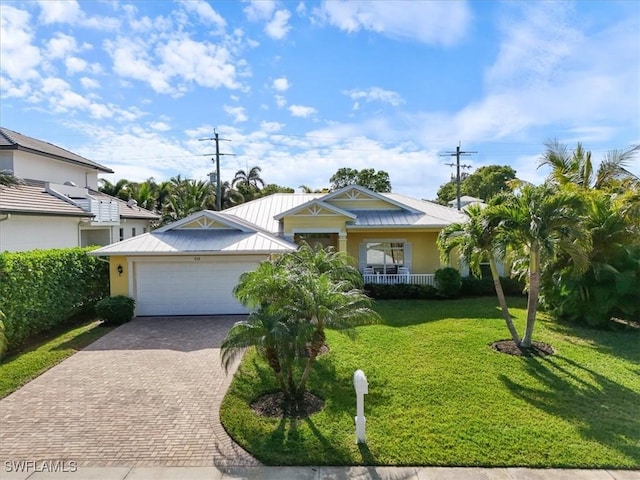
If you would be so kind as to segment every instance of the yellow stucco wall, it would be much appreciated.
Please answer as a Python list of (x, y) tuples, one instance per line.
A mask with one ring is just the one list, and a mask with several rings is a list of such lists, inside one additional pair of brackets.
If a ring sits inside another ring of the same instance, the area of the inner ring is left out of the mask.
[[(110, 259), (110, 288), (111, 296), (122, 295), (129, 296), (129, 291), (128, 279), (129, 277), (127, 258), (123, 256), (112, 256)], [(119, 264), (123, 267), (123, 272), (120, 276), (117, 269)]]
[(380, 199), (366, 198), (357, 199), (339, 198), (334, 198), (325, 202), (327, 203), (347, 211), (352, 210), (399, 210), (401, 208)]
[(367, 240), (400, 239), (411, 243), (412, 254), (411, 273), (419, 273), (430, 274), (442, 266), (439, 256), (439, 252), (436, 243), (438, 232), (431, 231), (399, 230), (388, 230), (360, 232), (349, 232), (347, 238), (347, 250), (350, 255), (357, 259), (359, 255), (359, 247), (361, 243)]
[(338, 233), (340, 231), (345, 231), (345, 223), (349, 218), (342, 216), (312, 216), (294, 215), (283, 218), (284, 224), (284, 233), (287, 235), (296, 233), (296, 230), (305, 230), (309, 232), (313, 230), (319, 233), (331, 229), (334, 233)]

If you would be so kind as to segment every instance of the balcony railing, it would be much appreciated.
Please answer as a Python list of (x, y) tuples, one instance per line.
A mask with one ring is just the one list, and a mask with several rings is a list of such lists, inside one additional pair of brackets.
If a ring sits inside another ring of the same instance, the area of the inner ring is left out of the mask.
[(92, 197), (80, 199), (74, 199), (75, 203), (85, 210), (96, 215), (91, 221), (95, 223), (120, 223), (119, 204), (114, 200), (99, 200)]
[(375, 273), (373, 274), (363, 274), (363, 279), (365, 284), (382, 284), (386, 285), (403, 284), (411, 284), (435, 286), (435, 274), (385, 274)]

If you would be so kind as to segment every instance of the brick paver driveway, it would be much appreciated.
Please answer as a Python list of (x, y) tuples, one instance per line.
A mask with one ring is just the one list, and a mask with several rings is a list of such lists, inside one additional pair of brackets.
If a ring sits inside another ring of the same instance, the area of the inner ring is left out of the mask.
[(0, 402), (0, 461), (75, 461), (80, 466), (175, 466), (250, 465), (258, 463), (228, 437), (219, 420), (219, 405), (232, 377), (225, 375), (220, 366), (219, 347), (227, 331), (239, 317), (235, 316), (204, 317), (139, 318), (114, 330), (87, 348), (64, 361)]

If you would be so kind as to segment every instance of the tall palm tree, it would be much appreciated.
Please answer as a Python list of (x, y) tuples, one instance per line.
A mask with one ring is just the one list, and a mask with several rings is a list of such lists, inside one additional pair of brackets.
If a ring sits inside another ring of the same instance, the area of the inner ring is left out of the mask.
[(552, 183), (559, 186), (573, 184), (586, 189), (606, 189), (618, 186), (620, 182), (631, 182), (637, 185), (640, 183), (640, 179), (626, 168), (640, 149), (640, 146), (635, 146), (625, 150), (613, 150), (608, 152), (596, 171), (593, 167), (590, 151), (585, 151), (581, 143), (578, 143), (576, 149), (572, 152), (564, 145), (555, 140), (545, 143), (546, 149), (538, 166), (547, 166), (551, 168), (551, 172), (549, 178)]
[(131, 183), (126, 179), (122, 179), (118, 180), (115, 184), (106, 179), (102, 178), (99, 181), (100, 185), (98, 190), (110, 196), (120, 198), (124, 200), (128, 200), (128, 196), (126, 192), (127, 186)]
[(215, 206), (215, 193), (211, 185), (207, 182), (185, 179), (179, 176), (173, 177), (170, 181), (173, 185), (172, 192), (163, 207), (163, 223), (169, 223), (187, 216), (198, 211), (206, 209), (213, 209)]
[(242, 186), (251, 187), (258, 190), (265, 185), (264, 181), (261, 177), (261, 167), (255, 166), (247, 171), (241, 169), (237, 171), (231, 183), (232, 186)]
[(497, 260), (504, 260), (506, 251), (506, 243), (498, 228), (498, 223), (495, 219), (491, 219), (484, 208), (478, 205), (470, 205), (465, 211), (468, 217), (468, 221), (463, 223), (454, 223), (443, 229), (438, 237), (438, 246), (445, 261), (449, 258), (451, 251), (457, 249), (462, 261), (467, 264), (474, 275), (481, 276), (480, 265), (486, 258), (489, 263), (494, 286), (502, 314), (512, 338), (516, 345), (520, 345), (521, 341), (508, 309), (504, 292), (501, 284), (497, 266)]
[(241, 192), (233, 188), (228, 181), (224, 181), (221, 186), (221, 206), (223, 210), (240, 204), (244, 202), (245, 198)]
[(535, 186), (520, 181), (520, 186), (510, 194), (496, 197), (487, 214), (491, 222), (498, 222), (498, 227), (511, 247), (524, 263), (522, 273), (527, 275), (528, 298), (525, 334), (519, 345), (524, 348), (531, 348), (539, 298), (541, 268), (554, 260), (560, 252), (567, 254), (576, 271), (584, 271), (588, 265), (589, 237), (582, 224), (584, 205), (582, 196), (570, 189), (562, 189), (558, 190), (547, 184)]

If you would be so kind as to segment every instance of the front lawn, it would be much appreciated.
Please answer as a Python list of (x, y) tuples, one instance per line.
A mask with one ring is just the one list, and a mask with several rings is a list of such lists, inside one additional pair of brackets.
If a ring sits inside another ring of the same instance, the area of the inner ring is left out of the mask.
[(84, 348), (113, 329), (113, 327), (104, 327), (99, 321), (93, 321), (84, 325), (64, 328), (42, 336), (42, 340), (38, 342), (33, 342), (28, 346), (1, 361), (0, 366), (0, 398), (5, 397), (26, 383), (71, 355)]
[[(534, 338), (552, 345), (557, 354), (544, 358), (521, 358), (495, 352), (488, 345), (493, 341), (509, 337), (494, 298), (447, 301), (379, 301), (375, 306), (383, 318), (383, 324), (358, 328), (356, 341), (330, 330), (326, 337), (331, 351), (320, 358), (310, 381), (310, 390), (325, 399), (324, 411), (302, 420), (258, 418), (248, 405), (260, 395), (277, 389), (272, 373), (252, 349), (247, 353), (222, 405), (221, 417), (226, 429), (237, 442), (267, 465), (340, 465), (363, 464), (410, 465), (640, 468), (640, 336), (637, 331), (610, 332), (589, 330), (551, 323), (540, 313)], [(369, 381), (369, 394), (364, 397), (367, 422), (367, 445), (356, 446), (354, 430), (355, 398), (352, 380), (354, 370), (363, 369)], [(518, 327), (522, 332), (525, 315), (525, 299), (508, 299)]]

